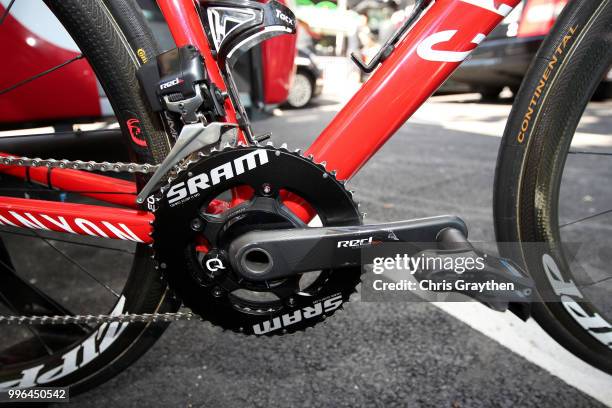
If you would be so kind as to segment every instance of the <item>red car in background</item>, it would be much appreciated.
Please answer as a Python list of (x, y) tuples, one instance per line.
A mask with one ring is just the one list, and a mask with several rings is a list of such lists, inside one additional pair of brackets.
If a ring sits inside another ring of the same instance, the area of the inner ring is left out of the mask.
[[(18, 124), (25, 126), (41, 123), (66, 122), (80, 122), (113, 115), (113, 111), (90, 66), (80, 55), (78, 48), (57, 20), (42, 2), (37, 8), (18, 1), (12, 7), (8, 16), (0, 27), (3, 60), (0, 69), (0, 125), (6, 129)], [(294, 74), (294, 61), (296, 53), (296, 36), (284, 36), (267, 41), (237, 65), (236, 69), (239, 88), (247, 106), (259, 108), (283, 103), (287, 98)], [(154, 34), (165, 49), (173, 48), (173, 42), (154, 0), (138, 0), (151, 24)], [(54, 71), (28, 82), (28, 80), (70, 60), (71, 62)], [(2, 15), (10, 0), (0, 0), (0, 15)]]
[[(24, 2), (16, 2), (0, 27), (3, 61), (0, 65), (0, 123), (11, 123), (34, 122), (104, 116), (113, 114), (90, 66), (84, 59), (77, 60), (57, 70), (11, 90), (6, 90), (47, 70), (78, 57), (80, 53), (77, 47), (53, 15), (41, 1), (40, 7), (28, 7)], [(8, 1), (0, 0), (0, 14), (4, 14)]]

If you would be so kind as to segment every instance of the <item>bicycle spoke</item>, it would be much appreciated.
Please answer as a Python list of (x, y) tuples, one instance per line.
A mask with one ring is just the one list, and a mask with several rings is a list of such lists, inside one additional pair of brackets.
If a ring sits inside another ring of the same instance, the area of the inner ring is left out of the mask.
[(598, 152), (580, 151), (568, 151), (568, 154), (574, 154), (579, 155), (577, 154), (584, 155), (595, 155), (608, 156), (612, 156), (612, 153), (604, 152)]
[[(73, 314), (72, 312), (40, 290), (17, 275), (14, 269), (0, 259), (0, 290), (3, 300), (7, 302), (7, 307), (10, 303), (12, 309), (20, 314), (53, 315), (60, 315)], [(5, 287), (8, 291), (2, 292)]]
[(568, 223), (562, 224), (564, 225), (559, 226), (559, 229), (581, 222), (597, 217), (603, 215), (610, 213), (612, 213), (612, 209), (585, 217)]
[(63, 67), (68, 65), (73, 62), (83, 58), (83, 54), (80, 54), (75, 57), (66, 61), (63, 63), (49, 69), (33, 76), (17, 83), (11, 86), (0, 91), (0, 96), (33, 81), (59, 69)]
[[(66, 239), (44, 236), (44, 238), (55, 242), (59, 242), (88, 247), (105, 250), (115, 251), (125, 253), (130, 255), (134, 255), (135, 251), (128, 250), (121, 248), (108, 247), (106, 246), (88, 243), (75, 241)], [(3, 233), (20, 236), (34, 238), (39, 238), (37, 235), (31, 234), (19, 231), (11, 231), (4, 229), (0, 228), (0, 233)]]
[[(52, 355), (53, 351), (42, 340), (36, 333), (33, 333), (34, 337), (18, 343), (4, 349), (0, 350), (0, 369), (20, 361), (25, 358), (31, 358), (32, 355), (39, 356), (44, 352), (48, 355)], [(41, 352), (37, 350), (42, 349)]]
[[(41, 336), (34, 328), (34, 326), (27, 326), (27, 330), (31, 332), (38, 342), (44, 349), (48, 355), (52, 355), (53, 351), (51, 347), (43, 340)], [(10, 301), (4, 294), (0, 292), (0, 301), (6, 305), (12, 312), (16, 313), (20, 313), (19, 311)]]
[(5, 10), (3, 14), (0, 18), (0, 25), (2, 25), (9, 13), (15, 1), (16, 0), (11, 0), (11, 1)]
[(607, 281), (612, 280), (612, 276), (597, 280), (599, 281), (597, 281), (582, 285), (578, 285), (579, 288), (584, 288), (593, 286)]
[(33, 230), (33, 232), (49, 246), (55, 251), (63, 257), (69, 262), (75, 266), (87, 275), (93, 280), (106, 289), (117, 298), (121, 297), (118, 293), (109, 286), (103, 282), (99, 280), (96, 276), (92, 274), (78, 262), (59, 249), (54, 245), (47, 239), (41, 236), (37, 231)]
[[(18, 276), (13, 266), (8, 264), (0, 259), (0, 301), (17, 314), (30, 315), (42, 315), (46, 316), (63, 315), (75, 315), (70, 310), (48, 295), (35, 286)], [(81, 330), (76, 330), (80, 336), (88, 333), (78, 326)], [(2, 291), (3, 288), (8, 290)]]
[[(0, 259), (0, 303), (5, 304), (7, 308), (17, 315), (74, 315), (71, 311), (31, 284), (19, 277), (13, 267)], [(67, 325), (55, 330), (44, 326), (32, 326), (27, 328), (50, 356), (54, 349), (61, 344), (81, 338), (89, 333), (88, 325)], [(6, 262), (10, 262), (9, 258), (5, 258)]]

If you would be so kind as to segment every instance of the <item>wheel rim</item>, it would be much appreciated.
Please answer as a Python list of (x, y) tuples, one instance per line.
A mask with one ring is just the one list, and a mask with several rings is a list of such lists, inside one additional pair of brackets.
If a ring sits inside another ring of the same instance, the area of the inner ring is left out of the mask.
[(288, 102), (291, 106), (296, 107), (302, 107), (306, 105), (310, 100), (312, 95), (312, 86), (309, 79), (305, 75), (301, 74), (297, 74), (296, 76), (288, 98)]
[[(131, 301), (126, 297), (126, 290), (136, 285), (129, 283), (138, 259), (148, 254), (148, 249), (131, 242), (119, 242), (57, 233), (50, 231), (27, 230), (0, 226), (0, 314), (7, 315), (119, 314), (125, 313)], [(46, 376), (44, 383), (64, 380), (93, 361), (117, 340), (129, 324), (96, 325), (34, 326), (4, 326), (0, 332), (0, 390), (9, 387), (30, 385), (18, 381), (24, 378), (24, 372), (38, 368), (36, 380)], [(38, 199), (73, 202), (87, 202), (82, 196), (67, 192), (59, 192), (31, 186), (22, 181), (2, 175), (0, 179), (0, 195)], [(32, 84), (52, 72), (56, 72), (84, 58), (81, 54), (48, 71), (39, 70), (45, 75), (29, 77), (18, 83), (3, 85), (0, 94), (0, 98), (8, 98), (22, 86)], [(79, 366), (70, 367), (62, 364), (76, 349), (79, 354)], [(0, 24), (0, 29), (8, 30), (13, 23), (8, 13)], [(59, 375), (48, 374), (59, 366), (63, 367)], [(107, 126), (109, 132), (118, 132), (118, 127)], [(11, 6), (17, 8), (26, 4), (17, 2)], [(87, 131), (82, 131), (83, 137), (87, 137)], [(86, 359), (87, 352), (92, 359)], [(34, 7), (46, 7), (38, 4)]]
[[(603, 117), (603, 122), (610, 121), (612, 108), (604, 103), (591, 102), (586, 109), (576, 132), (571, 139), (571, 144), (566, 150), (565, 162), (559, 179), (557, 213), (553, 226), (554, 234), (559, 240), (563, 262), (571, 272), (573, 282), (577, 290), (594, 310), (612, 327), (612, 271), (608, 270), (611, 259), (609, 233), (612, 229), (612, 191), (609, 187), (609, 176), (612, 171), (612, 147), (604, 143), (599, 144), (592, 134), (594, 130), (601, 131), (600, 125), (588, 125), (596, 117)], [(591, 133), (585, 133), (590, 127)]]

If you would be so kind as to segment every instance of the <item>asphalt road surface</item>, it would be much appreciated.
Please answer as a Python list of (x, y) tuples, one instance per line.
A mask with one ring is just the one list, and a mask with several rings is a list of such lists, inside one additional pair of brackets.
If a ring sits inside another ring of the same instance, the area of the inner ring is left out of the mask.
[[(570, 369), (553, 365), (569, 357), (540, 332), (525, 347), (538, 347), (552, 354), (550, 366), (538, 360), (541, 353), (520, 349), (521, 335), (535, 329), (513, 317), (499, 315), (499, 321), (516, 328), (516, 338), (503, 327), (478, 326), (479, 308), (469, 316), (459, 316), (455, 306), (442, 308), (426, 303), (376, 303), (354, 302), (332, 318), (304, 333), (272, 338), (253, 338), (220, 331), (207, 324), (185, 322), (173, 323), (162, 338), (141, 360), (112, 380), (87, 394), (73, 398), (73, 404), (91, 407), (191, 407), (313, 407), (371, 406), (400, 407), (594, 407), (612, 403), (601, 384), (612, 386), (610, 377), (578, 363)], [(440, 97), (426, 106), (390, 140), (350, 183), (370, 221), (386, 221), (445, 214), (458, 214), (468, 222), (472, 240), (494, 241), (491, 204), (493, 176), (498, 145), (510, 104), (507, 100), (496, 104), (481, 104), (468, 97)], [(287, 142), (292, 147), (306, 147), (339, 108), (337, 101), (324, 96), (315, 106), (302, 110), (287, 111), (255, 124), (258, 131), (272, 130), (275, 143)], [(611, 109), (612, 103), (597, 105), (598, 111), (592, 113), (600, 127), (596, 132), (610, 127), (603, 115)], [(494, 314), (482, 320), (495, 321), (498, 315)]]

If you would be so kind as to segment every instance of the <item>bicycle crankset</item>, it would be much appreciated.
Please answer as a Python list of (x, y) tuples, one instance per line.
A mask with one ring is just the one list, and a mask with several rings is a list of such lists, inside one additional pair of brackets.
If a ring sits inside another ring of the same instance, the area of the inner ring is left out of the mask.
[[(435, 291), (455, 291), (471, 297), (498, 311), (509, 309), (524, 319), (528, 316), (534, 288), (532, 280), (509, 261), (476, 251), (467, 240), (467, 230), (462, 220), (452, 215), (373, 225), (360, 225), (360, 216), (350, 194), (331, 172), (296, 153), (270, 147), (228, 147), (187, 167), (162, 190), (156, 215), (154, 238), (157, 259), (170, 284), (188, 307), (205, 319), (222, 327), (247, 334), (282, 334), (314, 325), (339, 308), (347, 301), (360, 281), (363, 260), (361, 248), (374, 248), (382, 242), (408, 243), (410, 255), (426, 254), (436, 267), (415, 271), (415, 279), (431, 283)], [(310, 228), (290, 210), (288, 202), (296, 200), (311, 207), (320, 220), (323, 227)], [(482, 259), (481, 269), (459, 274), (443, 265), (448, 257)], [(487, 282), (503, 283), (508, 290), (481, 291), (471, 288)], [(231, 206), (219, 199), (231, 191), (240, 191), (240, 199), (233, 198)], [(465, 290), (449, 284), (454, 282), (465, 284)]]
[[(283, 148), (242, 146), (223, 149), (190, 165), (166, 186), (158, 196), (154, 234), (154, 246), (157, 260), (171, 286), (187, 306), (207, 320), (226, 329), (247, 334), (279, 334), (303, 329), (319, 322), (339, 309), (354, 291), (360, 280), (361, 266), (338, 269), (321, 268), (277, 279), (249, 279), (237, 273), (228, 255), (230, 244), (238, 237), (253, 231), (306, 228), (306, 224), (292, 213), (285, 204), (287, 197), (304, 202), (313, 209), (323, 226), (348, 226), (361, 224), (360, 214), (350, 194), (338, 180), (321, 165)], [(250, 192), (250, 197), (233, 207), (219, 205), (219, 198), (237, 190)], [(254, 251), (245, 261), (253, 268), (265, 267), (267, 261)]]

